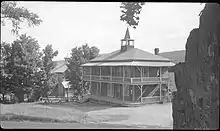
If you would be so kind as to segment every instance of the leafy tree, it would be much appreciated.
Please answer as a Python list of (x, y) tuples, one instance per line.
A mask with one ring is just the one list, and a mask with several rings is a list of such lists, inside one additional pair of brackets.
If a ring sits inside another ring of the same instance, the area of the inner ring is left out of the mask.
[(35, 73), (37, 72), (40, 66), (41, 60), (40, 61), (41, 54), (39, 50), (39, 46), (37, 41), (29, 36), (25, 36), (27, 35), (26, 34), (22, 35), (10, 45), (11, 44), (6, 44), (2, 47), (4, 52), (5, 50), (4, 57), (5, 62), (4, 71), (6, 71), (6, 76), (7, 76), (4, 80), (6, 86), (5, 88), (10, 87), (11, 92), (15, 94), (19, 99), (21, 101), (23, 101), (24, 93), (28, 94), (32, 91), (32, 87), (34, 84), (33, 78)]
[(10, 1), (5, 1), (1, 2), (1, 25), (4, 26), (5, 26), (5, 22), (8, 21), (12, 23), (12, 30), (11, 30), (13, 34), (19, 35), (19, 30), (21, 29), (20, 24), (21, 23), (25, 21), (27, 21), (29, 27), (34, 26), (38, 26), (42, 21), (37, 14), (34, 13), (29, 11), (29, 10), (23, 7), (18, 7), (16, 2)]
[(10, 75), (8, 73), (7, 75), (7, 70), (6, 70), (4, 65), (5, 65), (6, 58), (9, 56), (10, 44), (9, 44), (5, 42), (4, 42), (2, 43), (1, 44), (1, 59), (0, 63), (1, 61), (0, 69), (1, 73), (0, 78), (0, 83), (1, 87), (0, 92), (3, 96), (3, 100), (4, 102), (4, 97), (6, 94), (11, 92), (12, 90), (10, 85), (9, 87), (9, 83), (11, 83), (10, 79)]
[[(1, 43), (1, 62), (3, 62), (1, 69), (0, 81), (2, 86), (1, 89), (1, 93), (5, 94), (11, 92), (15, 93), (16, 91), (16, 95), (20, 94), (20, 98), (24, 92), (31, 91), (31, 88), (22, 88), (25, 87), (30, 87), (33, 83), (35, 86), (35, 83), (32, 78), (34, 73), (38, 69), (35, 67), (39, 66), (39, 59), (38, 55), (40, 55), (39, 50), (39, 45), (38, 45), (36, 40), (26, 36), (27, 35), (21, 35), (21, 37), (17, 40), (12, 43), (12, 45), (5, 43), (6, 42)], [(19, 36), (19, 30), (21, 29), (20, 24), (26, 22), (27, 22), (29, 27), (34, 26), (38, 26), (42, 21), (37, 14), (34, 13), (23, 7), (18, 7), (16, 2), (10, 1), (5, 1), (1, 2), (1, 26), (5, 26), (9, 21), (12, 25), (12, 30), (11, 28), (12, 33), (18, 36)], [(18, 93), (18, 92), (22, 92), (22, 93)]]
[(85, 91), (85, 86), (83, 86), (87, 83), (82, 83), (82, 67), (81, 69), (80, 65), (85, 63), (94, 58), (98, 56), (99, 52), (99, 49), (96, 47), (95, 46), (89, 47), (88, 44), (85, 44), (80, 47), (76, 47), (71, 50), (71, 56), (70, 58), (66, 58), (68, 70), (66, 74), (66, 79), (71, 82), (70, 83), (71, 88), (75, 89), (77, 92), (77, 94), (82, 95)]
[(49, 92), (53, 86), (51, 86), (49, 82), (50, 80), (51, 78), (52, 80), (53, 74), (52, 76), (51, 71), (54, 67), (55, 66), (52, 60), (52, 59), (58, 55), (58, 51), (57, 50), (55, 51), (53, 50), (52, 45), (47, 45), (43, 51), (42, 66), (41, 71), (42, 71), (40, 76), (42, 80), (43, 87), (41, 91), (42, 95), (43, 96), (47, 97)]
[(124, 13), (120, 16), (120, 20), (123, 21), (125, 21), (128, 25), (134, 27), (132, 28), (136, 28), (137, 24), (138, 26), (139, 20), (140, 19), (138, 15), (140, 14), (142, 8), (145, 3), (146, 2), (122, 2), (120, 8), (123, 10), (120, 12)]

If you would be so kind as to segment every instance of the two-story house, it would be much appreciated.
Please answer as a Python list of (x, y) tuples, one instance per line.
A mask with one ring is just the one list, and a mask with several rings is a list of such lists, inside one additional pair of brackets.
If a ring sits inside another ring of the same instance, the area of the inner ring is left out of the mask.
[(140, 49), (134, 47), (134, 40), (130, 38), (129, 30), (127, 29), (124, 39), (121, 40), (121, 49), (117, 50), (110, 53), (101, 55), (91, 60), (87, 63), (82, 65), (83, 69), (83, 80), (90, 82), (90, 89), (89, 89), (92, 98), (102, 101), (109, 101), (117, 103), (122, 103), (126, 104), (131, 103), (138, 103), (140, 104), (145, 103), (156, 102), (161, 101), (163, 97), (162, 88), (167, 87), (168, 84), (166, 80), (162, 77), (163, 73), (167, 71), (169, 67), (175, 65), (170, 59), (157, 55), (157, 49), (155, 50), (156, 54), (153, 54)]

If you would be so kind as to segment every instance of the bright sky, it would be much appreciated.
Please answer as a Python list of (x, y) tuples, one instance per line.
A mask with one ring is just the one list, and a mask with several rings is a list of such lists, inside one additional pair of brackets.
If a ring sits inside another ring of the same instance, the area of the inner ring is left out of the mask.
[[(127, 26), (125, 22), (120, 21), (121, 10), (119, 2), (94, 2), (90, 3), (84, 2), (20, 2), (19, 5), (27, 8), (31, 11), (38, 14), (43, 21), (40, 26), (27, 29), (25, 25), (21, 32), (26, 33), (32, 37), (37, 39), (42, 49), (48, 44), (52, 44), (53, 48), (59, 51), (58, 56), (53, 60), (60, 60), (67, 56), (72, 48), (87, 43), (91, 46), (96, 46), (100, 49), (100, 53), (109, 53), (118, 49), (120, 49), (120, 40), (124, 37)], [(136, 29), (130, 28), (130, 36), (135, 40), (134, 47), (153, 53), (154, 48), (159, 48), (160, 52), (165, 52), (185, 49), (185, 44), (190, 31), (194, 28), (198, 28), (199, 24), (199, 13), (204, 8), (204, 4), (196, 3), (147, 3), (144, 6), (140, 15), (140, 21), (138, 26)], [(10, 26), (1, 27), (1, 41), (11, 42), (17, 38), (10, 33)]]

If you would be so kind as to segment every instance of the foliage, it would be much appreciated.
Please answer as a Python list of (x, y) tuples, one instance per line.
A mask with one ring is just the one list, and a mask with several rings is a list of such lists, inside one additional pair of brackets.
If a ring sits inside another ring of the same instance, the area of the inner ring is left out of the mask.
[(80, 47), (76, 47), (71, 50), (71, 56), (70, 58), (66, 58), (68, 70), (66, 74), (66, 77), (69, 82), (70, 80), (70, 86), (76, 90), (79, 95), (83, 94), (84, 90), (84, 85), (83, 87), (81, 86), (85, 84), (86, 83), (82, 83), (82, 67), (81, 69), (80, 65), (85, 63), (94, 58), (98, 56), (99, 52), (99, 49), (96, 47), (95, 46), (89, 47), (88, 44), (85, 44)]
[(23, 34), (16, 40), (11, 44), (1, 44), (3, 45), (2, 49), (3, 55), (3, 61), (5, 62), (5, 66), (3, 67), (5, 72), (5, 75), (3, 75), (5, 81), (3, 83), (8, 86), (5, 86), (6, 89), (10, 88), (11, 92), (16, 94), (14, 95), (20, 95), (24, 93), (30, 93), (32, 90), (32, 86), (34, 85), (35, 81), (33, 81), (34, 74), (37, 72), (40, 66), (40, 61), (41, 63), (40, 56), (41, 58), (40, 48), (37, 40), (28, 36), (25, 35), (27, 34)]
[(58, 55), (58, 51), (57, 50), (55, 51), (53, 50), (52, 45), (48, 45), (43, 49), (43, 53), (42, 64), (43, 64), (41, 70), (42, 70), (41, 79), (41, 80), (43, 84), (42, 88), (43, 86), (42, 94), (43, 96), (47, 96), (50, 94), (48, 94), (52, 87), (50, 86), (49, 81), (53, 76), (51, 73), (51, 71), (54, 67), (55, 66), (52, 60), (52, 59)]
[(138, 15), (140, 14), (142, 8), (145, 3), (146, 2), (122, 2), (120, 8), (123, 10), (120, 12), (124, 13), (120, 16), (120, 20), (123, 21), (125, 21), (128, 25), (134, 27), (132, 28), (136, 28), (137, 24), (138, 26), (139, 20), (140, 19)]
[[(42, 21), (37, 14), (34, 13), (23, 7), (19, 7), (16, 2), (12, 1), (2, 1), (1, 4), (1, 26), (5, 26), (9, 22), (11, 22), (12, 26), (11, 32), (20, 37), (10, 44), (3, 42), (1, 44), (1, 81), (0, 79), (1, 85), (1, 92), (3, 95), (9, 93), (15, 93), (15, 95), (20, 95), (21, 98), (23, 93), (27, 93), (29, 94), (38, 87), (40, 86), (39, 83), (40, 78), (44, 78), (39, 75), (36, 75), (39, 71), (41, 64), (41, 53), (39, 50), (39, 46), (37, 41), (29, 36), (25, 36), (27, 34), (19, 35), (19, 31), (21, 28), (20, 24), (26, 22), (27, 22), (29, 27), (34, 26), (38, 26)], [(22, 98), (19, 99), (22, 100)]]
[(19, 30), (21, 29), (20, 24), (22, 22), (27, 21), (29, 27), (34, 26), (38, 26), (42, 21), (37, 14), (34, 13), (29, 11), (29, 10), (23, 7), (18, 7), (16, 2), (12, 1), (5, 1), (1, 2), (1, 25), (4, 26), (5, 26), (5, 21), (7, 20), (11, 22), (13, 27), (11, 31), (15, 34), (18, 35), (19, 35)]
[(47, 94), (49, 90), (49, 86), (48, 82), (51, 76), (50, 72), (54, 66), (53, 65), (52, 59), (58, 54), (58, 51), (53, 51), (52, 46), (53, 45), (47, 45), (44, 50), (43, 48), (43, 52), (44, 53), (40, 52), (40, 48), (37, 41), (29, 36), (23, 35), (18, 38), (20, 39), (15, 40), (12, 44), (8, 44), (4, 42), (2, 44), (2, 48), (1, 48), (3, 61), (5, 62), (5, 66), (3, 67), (4, 71), (4, 76), (2, 72), (1, 77), (1, 83), (2, 87), (0, 92), (4, 94), (9, 93), (14, 93), (18, 95), (24, 93), (31, 94), (37, 98), (41, 96), (45, 96), (49, 95)]

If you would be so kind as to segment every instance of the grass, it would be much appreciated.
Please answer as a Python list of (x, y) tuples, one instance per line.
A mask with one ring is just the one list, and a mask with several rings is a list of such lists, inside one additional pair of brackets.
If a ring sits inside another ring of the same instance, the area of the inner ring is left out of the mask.
[(67, 123), (65, 122), (72, 123), (80, 123), (77, 121), (70, 121), (55, 119), (50, 118), (36, 117), (21, 115), (17, 115), (12, 113), (9, 113), (5, 114), (1, 114), (0, 119), (2, 121), (26, 121), (41, 122), (45, 122), (60, 123)]

